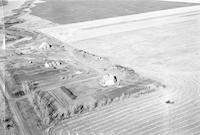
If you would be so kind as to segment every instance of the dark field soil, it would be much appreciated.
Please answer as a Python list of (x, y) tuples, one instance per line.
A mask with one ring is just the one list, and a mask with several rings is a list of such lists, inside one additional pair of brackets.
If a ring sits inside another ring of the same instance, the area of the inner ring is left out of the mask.
[(196, 5), (192, 3), (175, 2), (171, 2), (152, 0), (98, 0), (73, 0), (75, 1), (69, 0), (46, 0), (46, 2), (44, 3), (37, 4), (37, 6), (32, 8), (32, 14), (51, 21), (56, 23), (63, 24), (74, 23), (79, 22), (88, 21), (113, 17), (129, 15), (134, 14), (143, 13), (151, 11), (155, 11), (168, 9), (187, 6)]

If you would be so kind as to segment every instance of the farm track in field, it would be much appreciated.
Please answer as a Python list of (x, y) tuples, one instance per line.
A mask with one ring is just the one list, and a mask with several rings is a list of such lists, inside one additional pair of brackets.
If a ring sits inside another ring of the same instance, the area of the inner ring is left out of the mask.
[[(199, 96), (200, 90), (200, 73), (180, 73), (176, 72), (173, 74), (169, 74), (167, 78), (169, 82), (169, 89), (166, 89), (155, 92), (154, 93), (137, 98), (129, 98), (122, 102), (117, 102), (107, 106), (101, 108), (96, 111), (84, 114), (77, 118), (62, 122), (60, 125), (49, 131), (51, 135), (59, 135), (64, 134), (69, 132), (67, 131), (72, 131), (80, 133), (108, 133), (112, 131), (117, 135), (131, 135), (135, 134), (144, 135), (148, 134), (155, 135), (166, 135), (170, 134), (185, 135), (197, 135), (200, 131), (200, 100)], [(171, 105), (164, 103), (170, 97), (175, 100), (175, 104)], [(169, 97), (164, 97), (168, 94)]]

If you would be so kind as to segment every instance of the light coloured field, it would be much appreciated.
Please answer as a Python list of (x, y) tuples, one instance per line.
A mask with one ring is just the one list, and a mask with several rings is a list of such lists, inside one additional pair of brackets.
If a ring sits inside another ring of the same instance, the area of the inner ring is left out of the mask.
[[(58, 126), (49, 131), (51, 135), (64, 135), (68, 133), (91, 134), (103, 134), (134, 135), (132, 134), (141, 135), (200, 135), (200, 52), (200, 39), (200, 18), (198, 17), (181, 22), (172, 24), (168, 24), (156, 27), (148, 28), (135, 31), (106, 36), (75, 42), (72, 44), (78, 48), (83, 49), (98, 55), (108, 57), (115, 63), (117, 63), (134, 68), (138, 72), (143, 75), (159, 80), (167, 86), (167, 89), (135, 99), (130, 99), (124, 102), (117, 103), (87, 114), (81, 116), (72, 120), (64, 122)], [(167, 99), (168, 100), (174, 101), (174, 104), (166, 104)]]

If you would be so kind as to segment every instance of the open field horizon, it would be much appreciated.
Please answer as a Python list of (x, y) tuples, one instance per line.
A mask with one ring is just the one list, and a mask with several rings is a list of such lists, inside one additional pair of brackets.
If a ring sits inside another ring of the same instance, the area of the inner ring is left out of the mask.
[[(89, 0), (79, 0), (75, 1), (69, 0), (62, 1), (64, 0), (45, 0), (45, 2), (36, 4), (38, 6), (36, 6), (31, 9), (32, 13), (31, 14), (51, 21), (55, 23), (62, 24), (67, 24), (80, 22), (89, 21), (114, 17), (130, 15), (148, 12), (152, 11), (156, 11), (181, 7), (184, 7), (197, 5), (197, 3), (176, 2), (172, 2), (155, 0), (139, 0), (141, 1), (135, 0), (106, 0), (108, 1), (102, 0), (95, 0), (97, 1)], [(52, 6), (55, 5), (57, 6)]]

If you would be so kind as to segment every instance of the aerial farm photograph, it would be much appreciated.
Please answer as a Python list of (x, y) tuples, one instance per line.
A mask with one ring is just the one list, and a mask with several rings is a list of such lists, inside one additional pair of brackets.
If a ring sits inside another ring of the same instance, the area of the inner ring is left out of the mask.
[(200, 0), (0, 0), (0, 135), (200, 135)]

